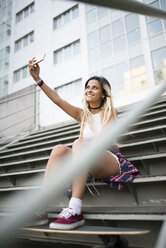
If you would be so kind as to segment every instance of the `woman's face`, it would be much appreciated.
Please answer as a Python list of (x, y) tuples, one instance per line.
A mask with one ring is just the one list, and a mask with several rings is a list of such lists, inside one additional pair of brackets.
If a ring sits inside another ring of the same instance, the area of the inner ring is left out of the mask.
[(102, 99), (103, 94), (102, 93), (102, 88), (100, 84), (97, 79), (93, 79), (89, 81), (85, 88), (85, 97), (86, 101), (90, 104), (90, 103), (97, 106), (97, 107), (100, 106)]

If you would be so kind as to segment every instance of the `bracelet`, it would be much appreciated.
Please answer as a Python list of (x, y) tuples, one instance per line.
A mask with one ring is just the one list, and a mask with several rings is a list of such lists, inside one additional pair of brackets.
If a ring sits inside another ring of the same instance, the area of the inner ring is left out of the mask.
[(37, 83), (37, 84), (40, 88), (44, 83), (44, 81), (42, 79), (38, 82)]

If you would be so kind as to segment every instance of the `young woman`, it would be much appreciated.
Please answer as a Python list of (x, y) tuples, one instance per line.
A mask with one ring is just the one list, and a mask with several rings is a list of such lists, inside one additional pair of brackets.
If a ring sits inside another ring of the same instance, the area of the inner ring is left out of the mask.
[[(29, 61), (29, 70), (31, 75), (35, 81), (41, 88), (46, 95), (58, 106), (80, 124), (80, 138), (74, 141), (72, 148), (67, 147), (64, 145), (56, 145), (53, 149), (47, 164), (44, 180), (44, 185), (46, 184), (53, 167), (57, 164), (59, 159), (65, 154), (70, 153), (75, 154), (79, 148), (81, 144), (92, 141), (102, 130), (107, 124), (117, 117), (117, 112), (113, 105), (111, 93), (111, 88), (109, 82), (103, 77), (98, 77), (96, 76), (89, 78), (85, 85), (84, 96), (84, 105), (83, 109), (72, 105), (63, 99), (54, 91), (47, 86), (40, 77), (40, 68), (38, 64), (34, 65), (35, 60), (34, 58)], [(121, 190), (124, 182), (131, 182), (135, 176), (139, 175), (139, 171), (120, 153), (118, 147), (114, 147), (111, 151), (105, 151), (105, 153), (98, 163), (98, 164), (90, 173), (95, 180), (103, 181), (109, 184), (113, 188), (117, 190)], [(82, 202), (87, 180), (87, 173), (73, 182), (72, 187), (72, 195), (68, 207), (62, 210), (58, 219), (50, 224), (50, 228), (55, 229), (72, 229), (84, 224), (84, 218), (82, 212), (81, 213)]]

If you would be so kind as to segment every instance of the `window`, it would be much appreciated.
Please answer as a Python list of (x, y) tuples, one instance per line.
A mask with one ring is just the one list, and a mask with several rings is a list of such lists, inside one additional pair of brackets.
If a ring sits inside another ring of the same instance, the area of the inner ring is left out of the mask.
[(55, 88), (55, 91), (63, 98), (67, 100), (71, 100), (75, 98), (77, 96), (82, 95), (82, 80), (80, 79), (74, 81), (63, 85)]
[(57, 29), (63, 26), (73, 20), (79, 16), (79, 11), (78, 4), (76, 5), (70, 9), (58, 16), (53, 19), (53, 29)]
[(20, 69), (14, 72), (14, 82), (16, 82), (20, 81), (21, 70)]
[(79, 13), (78, 9), (78, 5), (76, 5), (76, 6), (72, 8), (72, 19), (74, 19), (78, 17)]
[(152, 36), (163, 31), (162, 22), (161, 20), (156, 20), (154, 21), (153, 21), (147, 24), (147, 27), (149, 36)]
[(124, 23), (122, 18), (120, 19), (119, 19), (116, 21), (112, 23), (112, 29), (113, 37), (114, 37), (118, 36), (124, 32)]
[(135, 30), (128, 32), (127, 35), (128, 44), (131, 44), (136, 42), (140, 40), (141, 40), (140, 29), (135, 29)]
[(103, 7), (98, 7), (98, 17), (101, 17), (105, 15), (108, 15), (109, 10), (107, 9), (109, 8)]
[(95, 21), (97, 18), (97, 8), (95, 8), (90, 11), (86, 13), (86, 17), (87, 23), (89, 23)]
[(29, 16), (30, 14), (34, 13), (35, 9), (35, 5), (34, 2), (32, 3), (20, 11), (16, 14), (16, 23), (19, 23), (21, 21), (25, 18)]
[(27, 46), (34, 41), (34, 32), (32, 32), (28, 34), (15, 42), (15, 52), (21, 49), (22, 48)]
[[(160, 8), (159, 3), (159, 1), (157, 0), (155, 1), (150, 4), (149, 5), (156, 8)], [(147, 16), (146, 19), (147, 22), (151, 22), (149, 21), (156, 19), (153, 17)]]
[(163, 68), (161, 67), (166, 66), (166, 47), (162, 47), (162, 48), (152, 51), (151, 55), (152, 53), (152, 57), (153, 67), (154, 69)]
[(9, 65), (9, 60), (10, 50), (10, 46), (6, 46), (6, 47), (0, 50), (0, 70), (7, 69), (8, 69)]
[(88, 35), (88, 49), (90, 49), (94, 48), (94, 47), (99, 45), (99, 42), (98, 31), (94, 31), (96, 32), (93, 32), (89, 34)]
[(67, 59), (71, 57), (71, 45), (67, 45), (69, 46), (64, 47), (64, 59)]
[(8, 76), (6, 75), (2, 77), (0, 77), (0, 98), (6, 96), (8, 93)]
[(143, 55), (136, 57), (130, 60), (131, 75), (131, 79), (132, 87), (134, 91), (138, 91), (143, 89), (147, 87), (147, 80), (146, 69), (144, 59)]
[(66, 46), (55, 51), (54, 52), (54, 64), (57, 64), (62, 62), (70, 58), (79, 54), (80, 54), (80, 40), (78, 40)]
[(134, 14), (130, 14), (126, 16), (125, 17), (126, 27), (127, 31), (129, 31), (133, 29), (134, 29), (139, 26), (139, 20), (138, 15)]
[(99, 30), (100, 39), (100, 43), (101, 55), (105, 55), (111, 52), (112, 50), (112, 42), (110, 42), (111, 36), (111, 34), (110, 25), (106, 25), (108, 26), (105, 26)]
[(73, 54), (74, 56), (78, 54), (80, 54), (80, 43), (81, 42), (77, 41), (73, 43)]
[(116, 38), (115, 38), (113, 42), (114, 42), (114, 48), (115, 50), (119, 50), (123, 48), (125, 48), (126, 44), (125, 37), (125, 35), (121, 35), (120, 37)]
[(108, 68), (104, 68), (102, 71), (104, 77), (110, 82), (111, 86), (111, 90), (114, 95), (115, 89), (115, 71), (114, 67), (106, 67)]
[(121, 63), (116, 65), (116, 77), (118, 82), (125, 81), (125, 79), (128, 77), (126, 76), (129, 71), (129, 66), (128, 62), (123, 62)]
[(68, 11), (63, 14), (64, 20), (64, 24), (68, 23), (69, 21), (70, 23), (70, 11)]
[(155, 83), (158, 84), (166, 80), (166, 47), (162, 47), (162, 48), (152, 51), (151, 56), (152, 54), (152, 60), (154, 71), (154, 73)]
[(89, 50), (89, 55), (88, 53), (89, 57), (89, 60), (90, 62), (95, 61), (99, 59), (99, 47), (96, 47), (96, 48)]
[(23, 67), (15, 71), (14, 70), (14, 75), (13, 79), (14, 83), (20, 82), (19, 81), (24, 79), (29, 76), (28, 67), (28, 65), (27, 65)]
[(104, 43), (110, 40), (111, 36), (110, 27), (110, 25), (109, 25), (102, 27), (99, 31), (100, 39), (101, 43)]
[(55, 52), (54, 53), (54, 63), (56, 64), (62, 62), (62, 49), (60, 49)]

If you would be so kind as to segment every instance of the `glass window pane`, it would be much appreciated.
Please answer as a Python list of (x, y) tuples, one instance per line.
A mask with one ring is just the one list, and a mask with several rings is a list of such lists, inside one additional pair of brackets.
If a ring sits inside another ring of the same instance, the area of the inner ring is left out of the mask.
[(139, 26), (139, 19), (138, 15), (134, 14), (130, 14), (126, 16), (125, 19), (126, 23), (126, 27), (127, 31), (131, 31), (130, 30), (134, 29)]
[(160, 0), (161, 5), (161, 9), (166, 10), (166, 1), (164, 0)]
[(62, 50), (61, 49), (55, 52), (54, 53), (54, 63), (56, 64), (62, 62)]
[(88, 49), (94, 48), (94, 47), (99, 45), (98, 33), (96, 30), (95, 32), (88, 34)]
[(110, 38), (110, 25), (106, 25), (108, 26), (105, 26), (99, 30), (100, 40), (101, 43), (104, 43), (110, 40), (111, 36)]
[(101, 17), (108, 14), (108, 8), (104, 7), (98, 7), (98, 16)]
[(123, 62), (121, 63), (116, 65), (116, 77), (118, 82), (123, 81), (124, 81), (129, 78), (129, 66), (128, 62)]
[(34, 42), (34, 32), (32, 32), (29, 36), (30, 39), (30, 43)]
[(96, 48), (89, 50), (89, 61), (91, 62), (96, 60), (99, 59), (99, 49), (97, 46)]
[(130, 32), (127, 33), (127, 37), (128, 41), (129, 44), (139, 41), (141, 38), (140, 34), (140, 30), (139, 29), (135, 29), (137, 30), (134, 30)]
[(20, 80), (20, 70), (16, 71), (14, 73), (14, 82), (16, 82)]
[(35, 7), (33, 3), (30, 7), (30, 11), (32, 14), (35, 10), (35, 8), (33, 7)]
[(22, 68), (22, 77), (23, 79), (27, 77), (27, 67), (23, 67), (25, 68)]
[(162, 21), (160, 20), (156, 20), (152, 22), (147, 25), (148, 31), (149, 36), (155, 35), (157, 33), (161, 32), (163, 30), (162, 25)]
[(63, 18), (64, 16), (64, 24), (68, 23), (70, 20), (70, 11), (66, 11), (68, 12), (64, 13)]
[(56, 18), (55, 17), (53, 24), (53, 28), (56, 29), (60, 28), (62, 24), (62, 17), (60, 16)]
[(64, 58), (67, 59), (71, 57), (71, 45), (67, 46), (64, 48)]
[(123, 19), (122, 18), (112, 23), (112, 29), (113, 37), (119, 36), (120, 34), (124, 32), (124, 28)]
[(23, 38), (23, 45), (24, 47), (28, 45), (28, 36), (27, 36)]
[(151, 55), (152, 53), (152, 59), (153, 67), (154, 69), (161, 68), (166, 66), (166, 47), (162, 47), (164, 48), (161, 48), (152, 52)]
[(72, 19), (73, 19), (77, 18), (79, 14), (78, 5), (76, 6), (72, 9)]
[[(159, 3), (159, 1), (157, 0), (155, 1), (150, 4), (149, 5), (156, 8), (160, 8)], [(148, 22), (152, 20), (155, 19), (154, 17), (146, 16), (147, 23)]]
[(74, 43), (73, 46), (73, 55), (76, 55), (80, 53), (80, 41), (78, 41)]
[(137, 76), (141, 74), (145, 73), (146, 69), (145, 68), (144, 57), (142, 56), (138, 56), (140, 57), (136, 57), (130, 60), (131, 72), (132, 76)]
[(28, 16), (29, 14), (29, 8), (27, 7), (24, 11), (24, 18)]
[(103, 75), (110, 83), (115, 81), (115, 72), (114, 67), (110, 67), (103, 69), (102, 73), (103, 71)]
[(74, 82), (75, 93), (76, 97), (77, 95), (81, 95), (83, 93), (82, 88), (82, 81), (80, 80), (78, 80)]
[(87, 12), (95, 8), (96, 8), (96, 6), (92, 4), (86, 4), (86, 12)]
[(89, 23), (95, 21), (97, 18), (97, 9), (96, 8), (86, 13), (86, 17), (87, 23)]
[(109, 41), (105, 43), (100, 46), (101, 50), (101, 55), (105, 55), (111, 52), (112, 52), (112, 42)]
[(114, 49), (117, 50), (118, 50), (125, 47), (126, 45), (125, 36), (123, 35), (115, 39), (114, 40)]

